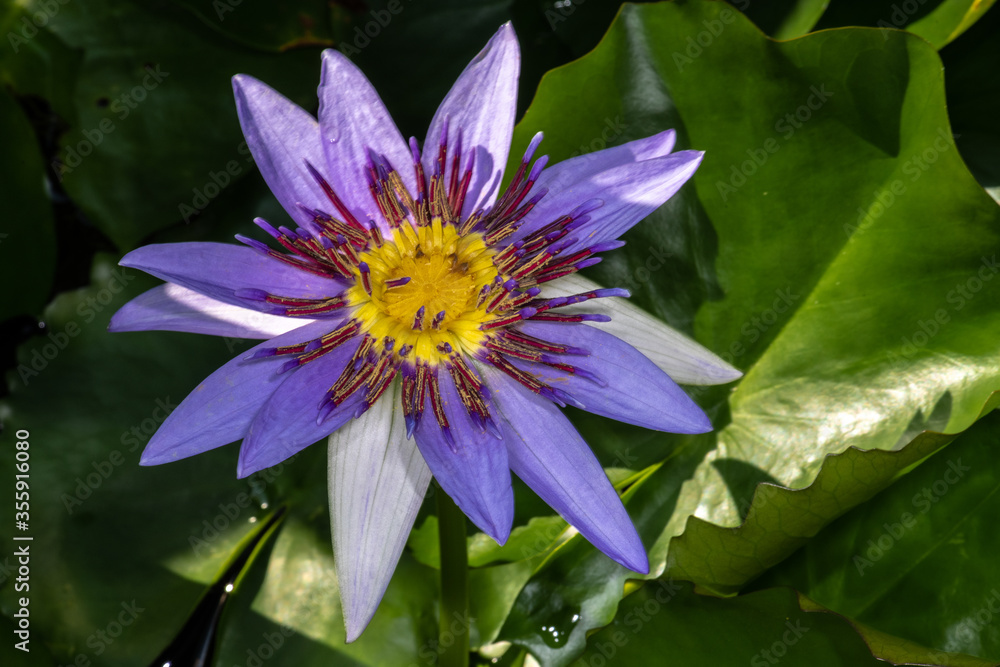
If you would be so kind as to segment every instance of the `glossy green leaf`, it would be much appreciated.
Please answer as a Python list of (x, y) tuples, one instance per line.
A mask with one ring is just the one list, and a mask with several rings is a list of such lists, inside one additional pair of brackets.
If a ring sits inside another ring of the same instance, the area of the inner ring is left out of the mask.
[(760, 585), (790, 584), (817, 602), (869, 626), (943, 650), (960, 651), (1000, 661), (1000, 585), (996, 580), (995, 557), (1000, 546), (995, 528), (1000, 518), (1000, 468), (997, 464), (999, 414), (994, 412), (867, 504), (848, 513), (822, 531), (798, 553), (766, 576)]
[[(778, 44), (767, 39), (737, 12), (717, 2), (626, 7), (599, 48), (578, 62), (549, 74), (516, 133), (514, 155), (538, 129), (546, 129), (545, 150), (557, 161), (602, 141), (617, 143), (676, 126), (682, 145), (707, 151), (692, 187), (625, 236), (631, 244), (594, 274), (602, 283), (629, 287), (643, 305), (683, 329), (693, 319), (696, 338), (748, 372), (735, 391), (705, 390), (694, 392), (715, 416), (718, 435), (689, 439), (662, 437), (676, 455), (638, 488), (628, 507), (652, 553), (655, 571), (668, 563), (667, 542), (682, 531), (689, 516), (724, 526), (737, 526), (757, 484), (764, 480), (799, 489), (813, 482), (825, 456), (855, 448), (892, 450), (924, 427), (955, 433), (971, 424), (1000, 380), (1000, 361), (990, 333), (1000, 325), (996, 268), (998, 209), (971, 177), (954, 148), (945, 112), (940, 62), (933, 47), (905, 33), (864, 30), (829, 31)], [(624, 571), (605, 587), (592, 587), (596, 562), (569, 548), (527, 585), (501, 638), (513, 638), (550, 664), (565, 664), (565, 652), (552, 651), (539, 631), (547, 614), (581, 618), (565, 645), (580, 648), (585, 630), (607, 623), (621, 594)], [(609, 134), (609, 122), (623, 130)]]
[[(873, 656), (871, 648), (845, 619), (799, 598), (792, 590), (770, 589), (727, 599), (714, 598), (695, 594), (690, 584), (659, 580), (646, 583), (639, 591), (624, 600), (614, 622), (588, 639), (588, 650), (575, 665), (595, 667), (613, 664), (644, 664), (652, 656), (666, 656), (680, 664), (705, 665), (749, 664), (754, 667), (779, 664), (839, 667), (886, 664)], [(926, 650), (916, 645), (880, 635), (878, 644), (894, 643), (898, 649), (896, 654), (901, 660), (892, 664), (929, 663), (959, 667), (985, 667), (991, 663), (970, 657)]]
[(150, 234), (170, 225), (188, 223), (228, 186), (248, 172), (245, 161), (248, 154), (237, 122), (230, 77), (243, 71), (270, 83), (303, 106), (314, 109), (319, 67), (319, 49), (301, 49), (282, 55), (260, 53), (219, 41), (213, 32), (185, 11), (163, 3), (108, 3), (83, 0), (63, 5), (49, 18), (48, 27), (71, 48), (83, 50), (83, 58), (74, 95), (75, 117), (64, 119), (71, 127), (61, 139), (56, 172), (67, 192), (93, 223), (123, 250), (131, 249)]
[[(743, 523), (735, 528), (724, 528), (695, 517), (688, 520), (684, 533), (671, 541), (668, 574), (725, 594), (735, 593), (756, 576), (778, 563), (806, 543), (824, 526), (854, 507), (860, 505), (891, 484), (905, 471), (950, 443), (956, 436), (925, 432), (900, 450), (895, 451), (851, 449), (828, 458), (813, 483), (806, 488), (793, 490), (771, 484), (762, 484), (757, 487)], [(994, 394), (984, 408), (984, 414), (1000, 406), (1000, 394)]]

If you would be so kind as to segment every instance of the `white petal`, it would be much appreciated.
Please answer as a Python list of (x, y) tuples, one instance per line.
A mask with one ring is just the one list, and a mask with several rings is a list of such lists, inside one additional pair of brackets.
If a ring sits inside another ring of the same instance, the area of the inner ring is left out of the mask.
[[(612, 318), (610, 322), (602, 323), (587, 323), (614, 335), (636, 348), (678, 383), (692, 385), (711, 385), (728, 383), (741, 377), (742, 373), (709, 350), (631, 303), (625, 298), (611, 297), (592, 300), (582, 304), (560, 308), (556, 312), (564, 314), (583, 312), (605, 314)], [(573, 274), (543, 285), (541, 296), (547, 298), (570, 295), (600, 289), (600, 285), (579, 275)]]
[(131, 301), (114, 315), (109, 326), (110, 331), (145, 331), (150, 330), (177, 331), (221, 336), (233, 338), (268, 339), (288, 332), (315, 321), (311, 319), (279, 316), (228, 304), (195, 291), (173, 283), (167, 283), (146, 291)]
[(432, 476), (413, 439), (407, 439), (400, 395), (400, 383), (396, 381), (393, 388), (365, 413), (332, 434), (329, 439), (329, 492), (334, 555), (349, 643), (358, 638), (373, 616), (395, 569)]

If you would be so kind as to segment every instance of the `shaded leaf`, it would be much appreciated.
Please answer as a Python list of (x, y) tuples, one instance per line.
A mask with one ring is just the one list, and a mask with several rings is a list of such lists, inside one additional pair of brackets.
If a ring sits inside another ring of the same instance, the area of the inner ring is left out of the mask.
[[(33, 338), (18, 351), (19, 366), (7, 375), (12, 394), (0, 407), (5, 441), (24, 429), (29, 435), (31, 500), (29, 531), (32, 538), (32, 638), (51, 652), (61, 664), (70, 664), (78, 654), (110, 666), (148, 663), (175, 635), (204, 591), (249, 534), (274, 488), (274, 478), (260, 476), (246, 480), (235, 479), (236, 451), (226, 447), (199, 458), (154, 468), (137, 467), (142, 447), (169, 412), (194, 385), (230, 355), (224, 340), (182, 335), (139, 334), (111, 335), (105, 330), (112, 311), (154, 281), (117, 268), (105, 256), (95, 263), (91, 287), (61, 295), (44, 312), (47, 334)], [(120, 636), (109, 642), (96, 634), (117, 623)], [(13, 456), (0, 460), (0, 472), (12, 480)], [(12, 608), (13, 586), (0, 589), (4, 609)], [(2, 523), (7, 545), (13, 520)], [(120, 615), (129, 621), (122, 629)]]
[(1000, 467), (997, 463), (999, 414), (993, 412), (864, 506), (854, 509), (823, 530), (800, 551), (761, 580), (760, 585), (791, 584), (818, 603), (879, 630), (948, 651), (958, 651), (1000, 661), (1000, 583), (996, 581), (995, 556), (1000, 546), (995, 528), (1000, 517)]
[[(830, 613), (787, 589), (771, 589), (726, 599), (697, 595), (689, 584), (662, 580), (648, 582), (637, 592), (624, 600), (614, 622), (589, 638), (587, 651), (577, 665), (641, 664), (653, 655), (667, 655), (681, 664), (749, 664), (755, 667), (778, 664), (830, 666), (851, 665), (884, 665), (872, 653), (871, 648), (843, 617)], [(966, 656), (945, 654), (879, 634), (877, 646), (894, 645), (895, 664), (926, 663), (929, 657), (936, 664), (958, 667), (985, 667), (991, 663)]]

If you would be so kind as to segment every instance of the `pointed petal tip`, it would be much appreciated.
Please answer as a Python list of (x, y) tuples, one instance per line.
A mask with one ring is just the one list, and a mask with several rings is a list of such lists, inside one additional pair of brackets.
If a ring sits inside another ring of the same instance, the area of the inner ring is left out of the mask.
[(241, 443), (237, 465), (237, 479), (243, 479), (262, 469), (256, 459), (258, 458), (247, 455), (247, 448)]
[(246, 74), (239, 73), (231, 77), (231, 82), (235, 96), (239, 97), (244, 96), (244, 97), (250, 92), (248, 89), (253, 86), (257, 85), (261, 85), (261, 82), (254, 77)]
[(378, 607), (377, 604), (367, 609), (354, 610), (343, 607), (343, 613), (346, 635), (346, 643), (352, 643), (359, 639), (370, 623)]
[(249, 461), (244, 459), (242, 453), (244, 448), (241, 448), (241, 452), (237, 467), (237, 479), (243, 479), (263, 469), (256, 461)]
[(671, 432), (693, 435), (707, 433), (713, 431), (713, 426), (709, 418), (701, 409), (696, 407), (697, 413), (691, 414), (695, 411), (690, 411), (687, 415), (679, 416), (677, 425), (671, 428)]
[(739, 379), (743, 377), (743, 372), (728, 364), (723, 365), (719, 365), (714, 375), (718, 380), (718, 384), (725, 384)]
[(493, 525), (491, 532), (487, 533), (490, 537), (496, 541), (499, 546), (504, 546), (509, 538), (512, 529), (512, 525), (508, 526), (505, 531), (499, 530), (498, 531), (497, 526)]
[(646, 575), (650, 570), (648, 555), (642, 542), (633, 524), (625, 530), (620, 539), (611, 544), (606, 542), (593, 544), (607, 556), (624, 567), (639, 574)]
[(146, 449), (140, 457), (139, 465), (145, 467), (156, 466), (168, 462), (168, 459), (161, 453), (151, 452), (148, 444)]
[(643, 550), (640, 554), (635, 554), (628, 557), (614, 558), (615, 561), (632, 571), (642, 575), (649, 575), (650, 568), (647, 554)]

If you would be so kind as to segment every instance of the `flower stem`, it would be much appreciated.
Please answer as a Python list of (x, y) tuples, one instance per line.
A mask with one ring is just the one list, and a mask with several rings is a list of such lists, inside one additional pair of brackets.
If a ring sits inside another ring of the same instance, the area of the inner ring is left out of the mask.
[(437, 491), (437, 507), (439, 527), (441, 598), (439, 635), (440, 667), (469, 667), (469, 631), (468, 586), (467, 577), (468, 563), (466, 545), (466, 517), (449, 496), (439, 487)]

